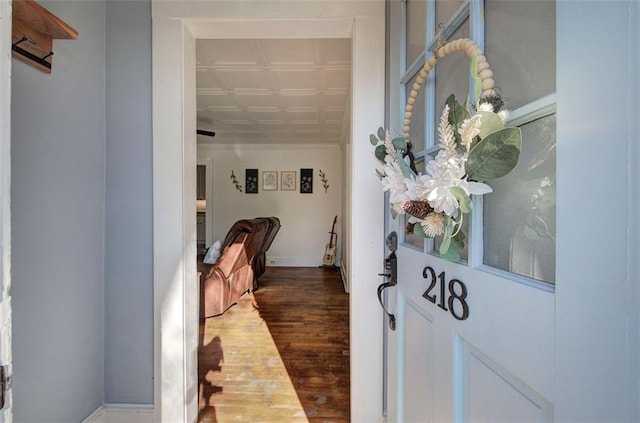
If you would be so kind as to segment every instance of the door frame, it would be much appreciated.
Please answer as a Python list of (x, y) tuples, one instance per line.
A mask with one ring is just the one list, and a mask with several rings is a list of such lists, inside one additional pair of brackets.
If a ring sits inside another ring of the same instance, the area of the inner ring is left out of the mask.
[[(0, 338), (0, 365), (8, 365), (10, 375), (12, 371), (12, 319), (10, 290), (11, 286), (11, 196), (10, 192), (11, 182), (11, 109), (11, 65), (12, 57), (10, 53), (12, 10), (10, 1), (2, 0), (0, 4), (0, 54), (0, 103), (0, 328), (2, 332)], [(6, 395), (8, 407), (0, 412), (0, 422), (12, 421), (12, 390), (8, 389)]]
[[(555, 421), (637, 421), (640, 416), (638, 379), (640, 375), (640, 265), (637, 259), (640, 255), (640, 163), (640, 130), (638, 101), (640, 64), (640, 6), (636, 0), (577, 2), (556, 1), (557, 158), (557, 242), (556, 257), (554, 400)], [(604, 216), (612, 224), (601, 227), (583, 224), (596, 221)], [(595, 98), (606, 98), (607, 104), (602, 107), (594, 105)], [(599, 210), (589, 210), (592, 204), (603, 205)], [(603, 83), (593, 83), (595, 74)]]
[[(366, 2), (348, 2), (322, 5), (333, 8), (331, 15), (314, 11), (319, 16), (334, 16), (338, 7), (353, 15), (347, 18), (308, 18), (309, 10), (297, 17), (240, 20), (244, 12), (238, 11), (223, 19), (212, 4), (209, 9), (197, 11), (199, 18), (175, 18), (175, 10), (159, 1), (153, 4), (153, 119), (154, 267), (154, 404), (156, 421), (194, 421), (197, 416), (197, 366), (198, 320), (193, 311), (197, 305), (195, 257), (195, 176), (196, 160), (195, 93), (195, 38), (254, 38), (258, 37), (295, 38), (352, 38), (351, 153), (350, 174), (345, 175), (351, 188), (351, 226), (349, 236), (352, 254), (349, 265), (350, 297), (351, 417), (352, 421), (379, 421), (382, 417), (382, 317), (377, 301), (375, 290), (383, 254), (381, 242), (383, 235), (382, 221), (384, 212), (383, 198), (372, 165), (368, 135), (384, 122), (384, 1), (374, 0)], [(284, 14), (302, 13), (281, 5)], [(354, 13), (353, 8), (364, 11), (361, 15)], [(246, 9), (245, 14), (256, 12)]]

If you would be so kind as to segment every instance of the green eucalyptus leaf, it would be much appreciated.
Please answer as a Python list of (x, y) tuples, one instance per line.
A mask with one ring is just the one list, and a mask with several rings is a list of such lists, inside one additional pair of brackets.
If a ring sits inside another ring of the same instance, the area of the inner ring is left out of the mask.
[(375, 149), (375, 154), (376, 158), (382, 162), (384, 162), (385, 157), (387, 153), (385, 145), (378, 145)]
[(424, 229), (420, 223), (419, 222), (414, 225), (414, 234), (422, 238), (428, 238), (427, 234), (425, 233)]
[(464, 120), (469, 118), (470, 116), (469, 112), (461, 105), (452, 93), (447, 99), (445, 103), (449, 106), (449, 113), (448, 120), (452, 128), (453, 132), (456, 142), (459, 146), (461, 142), (459, 131), (460, 126), (463, 124)]
[(390, 211), (391, 215), (393, 219), (396, 219), (397, 215), (398, 215), (396, 211), (391, 206)]
[(462, 188), (458, 187), (452, 187), (450, 190), (453, 195), (455, 196), (458, 201), (460, 210), (464, 213), (470, 213), (472, 208), (472, 204), (471, 200), (469, 196)]
[(402, 137), (397, 137), (392, 140), (392, 144), (396, 150), (401, 150), (399, 151), (406, 152), (407, 150), (407, 144), (406, 140)]
[(400, 168), (404, 176), (408, 178), (416, 176), (409, 166), (405, 161), (402, 156), (402, 152), (397, 152), (396, 155), (397, 161)]
[(444, 253), (440, 253), (441, 258), (451, 262), (456, 262), (460, 261), (461, 255), (460, 257), (459, 249), (455, 248), (455, 246), (451, 245), (449, 249)]
[(446, 254), (449, 250), (451, 246), (451, 240), (450, 236), (445, 236), (443, 239), (442, 243), (440, 245), (439, 252), (441, 256)]
[(374, 134), (370, 134), (370, 143), (374, 146), (376, 146), (377, 145), (379, 141)]
[(383, 178), (385, 177), (385, 174), (378, 169), (376, 167), (376, 173), (378, 177), (382, 179)]
[(439, 251), (440, 255), (445, 255), (451, 246), (452, 237), (451, 237), (455, 223), (452, 218), (448, 218), (445, 228), (442, 241), (440, 245)]
[(384, 141), (386, 137), (386, 133), (384, 129), (385, 128), (379, 127), (377, 131), (377, 135), (378, 137), (381, 141)]
[(479, 135), (481, 139), (494, 132), (496, 132), (505, 128), (504, 124), (502, 120), (496, 113), (485, 111), (479, 111), (478, 113), (481, 117), (481, 127)]
[(459, 103), (454, 94), (452, 94), (446, 99), (445, 104), (449, 106), (449, 122), (453, 125), (457, 123), (461, 124), (466, 119), (470, 117), (470, 115), (460, 103)]
[(519, 128), (505, 128), (505, 129), (492, 133), (474, 145), (469, 153), (468, 159), (465, 165), (466, 172), (471, 179), (481, 181), (493, 179), (501, 177), (507, 174), (516, 166), (521, 148), (521, 132)]
[(453, 242), (454, 240), (456, 244), (461, 246), (461, 248), (464, 248), (464, 244), (466, 239), (466, 237), (465, 233), (461, 230), (453, 237)]
[(449, 248), (445, 254), (441, 254), (442, 258), (452, 262), (457, 262), (461, 259), (460, 252), (464, 249), (466, 236), (462, 231), (458, 231), (458, 232), (455, 236), (451, 238), (451, 244)]

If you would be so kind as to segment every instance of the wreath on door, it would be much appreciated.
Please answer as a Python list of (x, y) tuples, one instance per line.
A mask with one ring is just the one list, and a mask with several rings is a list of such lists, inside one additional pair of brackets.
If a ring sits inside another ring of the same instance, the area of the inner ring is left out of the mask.
[[(502, 109), (504, 102), (494, 88), (493, 73), (480, 47), (470, 39), (459, 39), (439, 46), (419, 72), (406, 103), (404, 115), (403, 137), (391, 138), (388, 130), (381, 128), (369, 137), (380, 165), (376, 170), (384, 191), (388, 191), (392, 217), (405, 214), (410, 216), (405, 227), (405, 232), (427, 238), (443, 237), (438, 250), (442, 258), (452, 261), (458, 261), (467, 237), (462, 229), (465, 215), (472, 211), (471, 195), (483, 195), (492, 192), (491, 187), (484, 182), (507, 175), (516, 165), (520, 154), (522, 136), (519, 128), (506, 127), (508, 112)], [(438, 125), (439, 151), (426, 165), (424, 174), (416, 170), (410, 137), (410, 125), (414, 103), (429, 71), (434, 68), (438, 60), (456, 51), (462, 51), (471, 59), (470, 71), (473, 82), (474, 104), (467, 98), (464, 107), (452, 93), (446, 100)]]

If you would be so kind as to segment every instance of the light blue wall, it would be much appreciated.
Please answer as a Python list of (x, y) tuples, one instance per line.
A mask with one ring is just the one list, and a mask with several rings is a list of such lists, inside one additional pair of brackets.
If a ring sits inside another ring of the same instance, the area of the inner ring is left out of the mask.
[(152, 206), (151, 35), (151, 5), (149, 0), (134, 1), (108, 1), (106, 8), (106, 190), (105, 299), (106, 303), (105, 342), (105, 387), (106, 403), (153, 403), (153, 349)]
[(153, 404), (153, 290), (152, 267), (151, 4), (147, 1), (52, 1), (41, 4), (79, 30), (78, 41), (55, 41), (54, 71), (50, 76), (13, 60), (12, 135), (12, 163), (14, 343), (14, 397), (16, 422), (79, 422), (104, 402)]
[(78, 30), (79, 40), (56, 40), (53, 73), (48, 75), (14, 60), (12, 74), (12, 265), (14, 388), (14, 422), (78, 423), (102, 404), (104, 397), (104, 290), (105, 120), (105, 5), (103, 1), (40, 1), (41, 4)]

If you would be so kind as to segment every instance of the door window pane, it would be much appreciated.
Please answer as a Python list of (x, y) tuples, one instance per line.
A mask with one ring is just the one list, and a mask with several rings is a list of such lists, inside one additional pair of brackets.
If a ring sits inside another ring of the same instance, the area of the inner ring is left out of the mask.
[(556, 118), (553, 114), (522, 126), (522, 149), (518, 163), (515, 169), (505, 177), (489, 181), (494, 192), (484, 196), (484, 263), (493, 267), (550, 283), (555, 283), (556, 196)]
[(406, 67), (408, 68), (422, 52), (425, 48), (426, 30), (426, 0), (408, 0), (406, 8)]
[(442, 24), (443, 26), (448, 21), (459, 7), (463, 4), (463, 0), (437, 0), (435, 5), (436, 11), (436, 31), (438, 31), (437, 27)]
[(489, 0), (485, 3), (486, 27), (486, 48), (487, 58), (494, 73), (495, 85), (503, 92), (506, 107), (512, 110), (538, 99), (555, 91), (556, 52), (555, 47), (555, 1), (508, 0)]
[[(436, 73), (435, 96), (435, 122), (439, 121), (446, 100), (449, 95), (454, 94), (460, 103), (464, 106), (469, 90), (469, 75), (470, 63), (469, 58), (463, 53), (459, 52), (455, 52), (437, 61), (435, 69)], [(450, 39), (451, 40), (462, 38), (469, 33), (469, 21), (467, 18)], [(434, 125), (435, 145), (439, 142), (437, 135), (437, 125)]]

